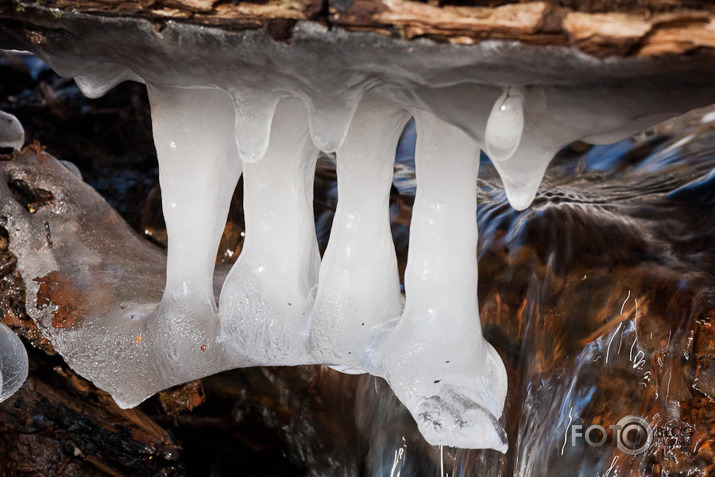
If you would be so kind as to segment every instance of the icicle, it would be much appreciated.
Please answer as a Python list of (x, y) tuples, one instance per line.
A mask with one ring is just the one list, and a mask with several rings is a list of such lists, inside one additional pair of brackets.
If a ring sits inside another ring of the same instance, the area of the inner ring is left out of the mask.
[(269, 145), (269, 141), (274, 112), (281, 96), (254, 91), (250, 92), (244, 91), (232, 91), (235, 104), (235, 132), (239, 155), (242, 161), (249, 163), (253, 163), (262, 159)]
[(331, 231), (330, 240), (321, 265), (319, 285), (312, 320), (312, 347), (317, 360), (322, 363), (347, 365), (359, 368), (377, 327), (400, 315), (401, 299), (396, 257), (391, 235), (389, 219), (389, 193), (392, 181), (394, 157), (398, 140), (410, 114), (382, 98), (371, 96), (363, 98), (352, 120), (346, 139), (337, 151), (338, 204)]
[(148, 89), (152, 110), (153, 133), (159, 161), (162, 202), (168, 237), (167, 280), (162, 300), (150, 319), (156, 343), (147, 344), (164, 350), (169, 362), (164, 364), (174, 370), (215, 366), (218, 359), (216, 339), (220, 330), (213, 289), (213, 275), (216, 252), (225, 224), (231, 198), (241, 172), (241, 164), (237, 154), (233, 131), (234, 114), (229, 95), (224, 91), (213, 89), (187, 89), (149, 85)]
[(128, 68), (114, 63), (101, 63), (75, 76), (74, 79), (80, 90), (86, 97), (94, 99), (102, 97), (104, 94), (115, 86), (125, 81), (132, 81), (143, 82), (143, 80)]
[(24, 346), (19, 337), (6, 326), (0, 322), (0, 402), (4, 401), (17, 391), (27, 379), (28, 371), (28, 357)]
[(499, 355), (482, 336), (477, 305), (477, 256), (476, 196), (479, 146), (466, 134), (425, 112), (415, 112), (417, 128), (416, 162), (417, 190), (410, 233), (410, 247), (405, 275), (406, 305), (401, 321), (382, 344), (382, 371), (398, 397), (413, 415), (421, 432), (429, 443), (469, 448), (492, 448), (502, 451), (506, 449), (504, 432), (497, 420), (501, 415), (507, 388), (506, 372)]
[(524, 126), (524, 117), (523, 104), (525, 91), (521, 88), (517, 87), (508, 87), (494, 104), (487, 121), (485, 133), (485, 148), (487, 154), (492, 161), (499, 162), (505, 161), (513, 156), (520, 144)]
[(16, 117), (10, 114), (0, 111), (0, 148), (13, 148), (18, 150), (22, 148), (25, 138), (24, 129)]
[(309, 328), (309, 317), (317, 281), (320, 258), (315, 235), (312, 203), (314, 170), (318, 152), (310, 141), (305, 107), (298, 100), (290, 99), (278, 104), (273, 120), (269, 146), (263, 159), (259, 163), (244, 164), (244, 205), (246, 228), (246, 239), (241, 254), (228, 276), (223, 287), (219, 305), (224, 347), (237, 359), (245, 357), (254, 363), (272, 365), (302, 364), (308, 362), (306, 344)]
[(311, 137), (314, 143), (322, 152), (334, 152), (340, 147), (346, 136), (362, 93), (358, 91), (349, 91), (345, 97), (313, 98), (305, 102), (309, 112), (310, 130)]
[(525, 148), (509, 160), (504, 162), (495, 162), (494, 165), (502, 179), (506, 194), (510, 204), (515, 210), (524, 210), (531, 204), (535, 197), (547, 167), (556, 151), (524, 147)]
[[(510, 87), (495, 104), (489, 117), (485, 135), (485, 141), (487, 152), (502, 180), (510, 205), (517, 210), (523, 210), (531, 204), (541, 183), (548, 164), (562, 145), (573, 140), (568, 122), (561, 124), (555, 120), (551, 106), (558, 105), (559, 97), (558, 92), (550, 103), (546, 96), (556, 91), (547, 91), (542, 88), (531, 87), (529, 97), (529, 116), (525, 117), (525, 112), (522, 104), (526, 97), (523, 88)], [(585, 128), (591, 122), (588, 118), (578, 122), (578, 127)], [(490, 154), (489, 149), (490, 141), (498, 146)], [(494, 133), (490, 140), (490, 130)]]

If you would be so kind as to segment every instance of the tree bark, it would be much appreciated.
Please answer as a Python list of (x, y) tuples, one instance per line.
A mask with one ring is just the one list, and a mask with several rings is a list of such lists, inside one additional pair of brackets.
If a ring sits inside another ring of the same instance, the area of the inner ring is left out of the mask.
[(38, 23), (37, 13), (61, 10), (107, 17), (133, 17), (151, 20), (160, 28), (168, 20), (239, 30), (262, 28), (277, 40), (289, 41), (295, 22), (309, 20), (351, 31), (370, 31), (405, 39), (428, 38), (442, 42), (469, 44), (489, 39), (516, 40), (531, 44), (571, 46), (597, 57), (616, 56), (655, 56), (687, 54), (702, 50), (715, 50), (715, 5), (706, 0), (546, 0), (531, 2), (516, 2), (512, 0), (430, 0), (426, 2), (411, 0), (272, 0), (265, 2), (206, 0), (134, 0), (126, 3), (113, 0), (46, 0), (31, 2), (17, 0), (0, 5), (0, 19), (6, 28), (24, 28), (29, 35), (39, 23), (47, 24), (46, 18)]

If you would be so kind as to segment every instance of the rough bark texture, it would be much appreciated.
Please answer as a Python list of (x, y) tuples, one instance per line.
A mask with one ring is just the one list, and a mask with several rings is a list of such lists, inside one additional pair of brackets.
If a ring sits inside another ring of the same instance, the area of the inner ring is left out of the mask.
[[(427, 38), (454, 43), (468, 44), (487, 39), (517, 40), (534, 44), (569, 45), (595, 56), (655, 56), (691, 53), (702, 49), (715, 50), (715, 4), (706, 0), (549, 0), (534, 2), (471, 0), (431, 0), (427, 2), (408, 0), (272, 0), (256, 2), (212, 0), (136, 0), (129, 2), (110, 0), (44, 0), (37, 2), (15, 1), (4, 2), (0, 9), (0, 16), (9, 28), (26, 27), (33, 24), (33, 17), (38, 10), (54, 9), (106, 16), (138, 17), (154, 21), (159, 29), (166, 20), (182, 21), (239, 30), (263, 28), (277, 40), (290, 40), (293, 25), (299, 20), (309, 20), (354, 31), (372, 31), (407, 39)], [(22, 24), (6, 22), (18, 19)]]

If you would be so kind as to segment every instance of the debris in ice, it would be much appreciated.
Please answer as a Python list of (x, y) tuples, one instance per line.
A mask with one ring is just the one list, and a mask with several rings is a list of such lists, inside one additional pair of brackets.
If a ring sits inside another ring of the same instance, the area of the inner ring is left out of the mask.
[(27, 379), (28, 373), (28, 358), (27, 353), (23, 344), (19, 337), (6, 326), (0, 322), (0, 402), (4, 401), (17, 391)]
[[(128, 408), (161, 389), (233, 367), (256, 365), (326, 364), (350, 372), (367, 372), (386, 378), (431, 444), (506, 450), (505, 432), (499, 423), (507, 390), (506, 372), (500, 357), (481, 333), (477, 302), (476, 178), (481, 147), (493, 158), (512, 206), (522, 210), (532, 202), (549, 162), (561, 147), (576, 140), (613, 141), (680, 112), (715, 101), (715, 84), (707, 77), (682, 74), (683, 62), (664, 67), (651, 61), (629, 60), (629, 68), (562, 50), (545, 50), (512, 43), (461, 46), (414, 42), (405, 56), (405, 42), (376, 35), (329, 31), (299, 22), (290, 44), (275, 42), (261, 31), (235, 32), (170, 22), (160, 32), (140, 19), (108, 25), (88, 18), (74, 24), (70, 13), (57, 20), (66, 28), (40, 46), (27, 44), (63, 75), (76, 77), (84, 93), (94, 98), (125, 78), (148, 84), (168, 238), (168, 257), (136, 236), (94, 192), (53, 159), (41, 154), (2, 164), (0, 213), (8, 218), (10, 243), (27, 288), (27, 309), (69, 364)], [(395, 254), (389, 231), (387, 203), (397, 139), (410, 115), (417, 122), (417, 190), (403, 298), (399, 291)], [(336, 152), (339, 200), (328, 249), (320, 262), (313, 223), (312, 184), (318, 151)], [(240, 256), (224, 282), (217, 307), (214, 291), (214, 260), (232, 194), (243, 173), (246, 240)], [(53, 200), (32, 214), (11, 198), (7, 182), (16, 177), (52, 193)], [(82, 298), (66, 304), (57, 289), (69, 289)], [(559, 63), (559, 75), (542, 65), (545, 59)], [(109, 230), (121, 248), (100, 239)], [(77, 221), (60, 219), (66, 210), (74, 210)]]

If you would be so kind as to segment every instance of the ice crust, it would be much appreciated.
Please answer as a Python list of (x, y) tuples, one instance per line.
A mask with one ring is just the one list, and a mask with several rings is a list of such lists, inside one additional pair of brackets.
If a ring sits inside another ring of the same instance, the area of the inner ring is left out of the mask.
[[(78, 237), (70, 225), (56, 222), (57, 208), (77, 206), (94, 193), (84, 185), (80, 196), (60, 197), (31, 217), (16, 204), (3, 204), (14, 250), (23, 258), (22, 273), (28, 289), (28, 309), (72, 368), (112, 394), (122, 408), (134, 406), (161, 389), (236, 366), (326, 364), (350, 373), (368, 372), (385, 378), (413, 416), (425, 438), (433, 444), (506, 451), (506, 434), (499, 423), (508, 389), (503, 361), (481, 333), (477, 299), (476, 181), (481, 148), (492, 155), (511, 204), (519, 210), (528, 207), (554, 154), (564, 145), (578, 139), (599, 143), (618, 140), (658, 121), (715, 100), (715, 86), (703, 78), (654, 73), (653, 62), (632, 60), (628, 68), (571, 52), (492, 42), (462, 48), (419, 41), (409, 43), (374, 35), (328, 31), (316, 24), (298, 23), (291, 44), (277, 43), (261, 32), (235, 33), (169, 22), (161, 32), (145, 21), (116, 19), (111, 25), (97, 24), (89, 17), (57, 13), (69, 33), (30, 47), (62, 75), (75, 77), (84, 94), (96, 98), (123, 79), (145, 81), (149, 92), (168, 237), (165, 287), (156, 284), (165, 258), (127, 231), (128, 251)], [(416, 154), (417, 188), (403, 298), (389, 226), (388, 201), (396, 143), (408, 118), (416, 119), (418, 138)], [(319, 151), (336, 152), (339, 200), (329, 244), (321, 263), (317, 247), (312, 215), (312, 185), (316, 158)], [(217, 302), (214, 292), (214, 259), (232, 193), (243, 173), (247, 239), (241, 254), (226, 279)], [(70, 326), (55, 325), (56, 305), (39, 306), (37, 280), (58, 271), (89, 297), (80, 318)], [(61, 166), (46, 164), (50, 171), (31, 177), (34, 183), (60, 190), (62, 181), (80, 181)], [(102, 289), (109, 255), (127, 279), (122, 289)], [(107, 205), (80, 212), (100, 224), (120, 219)], [(49, 247), (43, 234), (47, 222), (58, 239)], [(9, 166), (8, 174), (32, 175), (17, 164)]]

